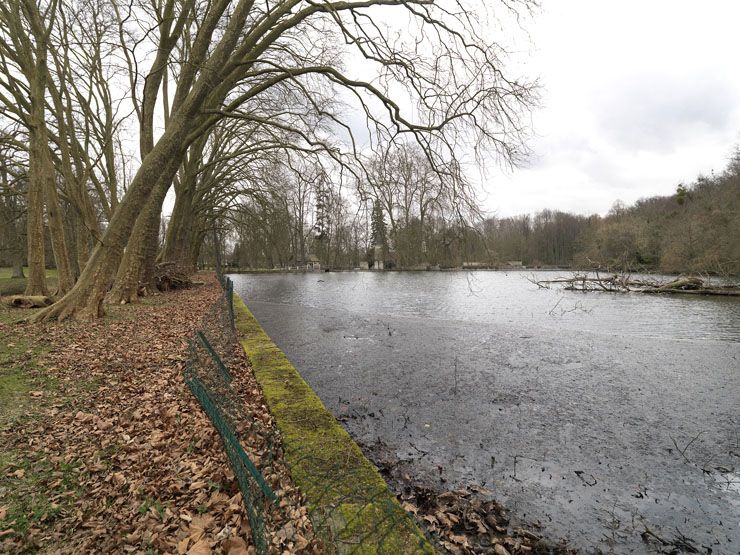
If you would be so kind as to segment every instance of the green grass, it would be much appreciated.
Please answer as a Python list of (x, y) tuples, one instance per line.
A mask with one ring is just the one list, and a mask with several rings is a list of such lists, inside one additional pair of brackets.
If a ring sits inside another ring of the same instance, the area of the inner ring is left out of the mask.
[[(0, 279), (11, 279), (12, 269), (11, 267), (0, 267)], [(46, 272), (47, 278), (51, 277), (56, 278), (57, 276), (57, 271), (54, 267), (54, 269), (47, 269)], [(28, 274), (28, 267), (24, 267), (23, 270), (26, 277)]]
[[(12, 272), (12, 268), (8, 267), (0, 267), (0, 296), (6, 296), (20, 294), (24, 292), (27, 282), (27, 278), (11, 278)], [(52, 290), (56, 287), (57, 281), (57, 269), (47, 269), (46, 272), (48, 286)], [(24, 267), (24, 275), (28, 276), (28, 268)]]
[(14, 451), (0, 453), (0, 467), (4, 468), (0, 480), (0, 498), (7, 511), (6, 517), (0, 523), (0, 529), (12, 528), (15, 534), (21, 536), (25, 535), (31, 527), (42, 527), (52, 521), (64, 511), (71, 510), (76, 499), (83, 493), (78, 484), (79, 464), (76, 460), (54, 464), (46, 457), (34, 456)]
[[(5, 441), (0, 444), (0, 507), (6, 515), (0, 521), (0, 531), (12, 529), (15, 536), (24, 537), (31, 528), (43, 528), (65, 511), (71, 511), (77, 498), (83, 493), (79, 483), (80, 468), (76, 459), (53, 462), (43, 452), (19, 442)], [(48, 347), (31, 338), (21, 329), (11, 326), (0, 327), (0, 429), (13, 431), (34, 425), (43, 417), (44, 410), (51, 402), (59, 406), (73, 401), (77, 394), (96, 385), (90, 380), (81, 380), (72, 387), (62, 388), (59, 380), (48, 372), (38, 361), (47, 351)], [(3, 307), (0, 311), (0, 320), (7, 322), (17, 318), (17, 311)], [(22, 316), (28, 315), (30, 311), (22, 310)]]
[[(0, 427), (4, 427), (12, 423), (26, 408), (31, 401), (30, 392), (56, 386), (52, 378), (41, 378), (37, 373), (36, 359), (43, 353), (44, 349), (19, 335), (8, 331), (0, 331)], [(0, 318), (6, 314), (11, 309), (2, 309), (0, 313)]]

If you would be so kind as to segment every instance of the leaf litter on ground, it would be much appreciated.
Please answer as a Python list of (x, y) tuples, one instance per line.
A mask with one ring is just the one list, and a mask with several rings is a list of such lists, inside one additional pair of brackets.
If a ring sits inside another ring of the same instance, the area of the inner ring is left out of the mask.
[[(219, 436), (182, 379), (187, 353), (187, 341), (222, 292), (214, 277), (204, 277), (205, 285), (149, 297), (140, 304), (109, 308), (111, 315), (98, 321), (0, 325), (1, 334), (46, 347), (35, 362), (37, 376), (52, 383), (48, 391), (34, 387), (25, 413), (0, 430), (0, 462), (6, 466), (0, 473), (0, 552), (7, 553), (41, 550), (51, 552), (225, 554), (236, 555), (255, 553), (243, 501)], [(305, 503), (280, 457), (266, 457), (263, 437), (242, 437), (242, 443), (280, 499), (279, 506), (264, 509), (270, 553), (321, 552), (321, 543), (315, 539)], [(273, 430), (274, 423), (242, 350), (234, 343), (228, 357), (234, 388), (244, 404), (244, 412)]]

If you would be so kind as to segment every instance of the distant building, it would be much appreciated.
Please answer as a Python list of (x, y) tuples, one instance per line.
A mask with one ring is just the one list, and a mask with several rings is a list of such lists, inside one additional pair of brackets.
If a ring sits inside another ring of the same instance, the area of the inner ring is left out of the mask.
[(314, 254), (309, 254), (307, 257), (306, 269), (317, 270), (321, 270), (321, 264), (319, 258)]
[(383, 250), (380, 245), (374, 245), (374, 262), (373, 269), (378, 270), (384, 270)]

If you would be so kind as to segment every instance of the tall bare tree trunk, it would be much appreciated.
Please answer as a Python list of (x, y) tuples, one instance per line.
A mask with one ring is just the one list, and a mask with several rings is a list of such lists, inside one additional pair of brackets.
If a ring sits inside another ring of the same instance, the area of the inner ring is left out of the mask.
[(160, 246), (160, 235), (162, 204), (160, 203), (159, 209), (154, 212), (148, 222), (149, 227), (145, 239), (145, 252), (141, 278), (141, 282), (147, 292), (153, 292), (157, 290), (156, 273), (156, 269)]
[(75, 217), (75, 224), (74, 226), (75, 242), (77, 263), (81, 273), (88, 261), (90, 254), (90, 245), (89, 243), (91, 235), (82, 218), (78, 213)]
[(198, 268), (198, 261), (205, 236), (205, 232), (200, 230), (193, 230), (193, 239), (187, 249), (187, 254), (185, 259), (194, 270)]
[(194, 239), (194, 229), (196, 217), (193, 211), (193, 189), (183, 186), (177, 194), (169, 224), (162, 258), (163, 262), (174, 262), (180, 269), (194, 271), (195, 267), (192, 263), (192, 259), (190, 251), (191, 244)]
[(45, 99), (47, 73), (46, 73), (45, 47), (38, 56), (37, 65), (29, 81), (31, 105), (29, 132), (29, 228), (28, 240), (30, 276), (26, 294), (39, 294), (47, 288), (39, 280), (39, 276), (45, 273), (45, 268), (39, 269), (39, 260), (43, 264), (44, 255), (43, 244), (43, 229), (42, 200), (44, 196), (53, 251), (58, 273), (58, 283), (57, 294), (62, 295), (72, 288), (74, 283), (65, 240), (63, 219), (60, 211), (55, 177), (56, 173), (48, 141)]
[(39, 141), (38, 134), (31, 133), (31, 138), (29, 146), (29, 179), (27, 197), (27, 246), (29, 274), (25, 291), (25, 295), (32, 296), (42, 295), (46, 297), (49, 293), (46, 278), (44, 230), (43, 205), (43, 181), (42, 168), (37, 162), (41, 151), (48, 149), (48, 145)]
[(148, 287), (152, 287), (153, 275), (152, 269), (146, 266), (156, 264), (156, 256), (158, 248), (158, 233), (162, 206), (171, 182), (171, 177), (169, 181), (162, 180), (158, 182), (144, 209), (137, 219), (135, 224), (119, 267), (113, 287), (108, 297), (109, 302), (123, 304), (137, 302), (139, 294), (139, 288), (141, 283)]
[[(40, 160), (45, 197), (46, 210), (53, 252), (58, 275), (58, 282), (57, 295), (62, 295), (71, 289), (74, 284), (74, 278), (71, 267), (64, 231), (64, 224), (60, 208), (56, 186), (54, 165), (47, 145), (45, 144), (43, 160)], [(44, 132), (44, 141), (46, 144), (46, 133)]]

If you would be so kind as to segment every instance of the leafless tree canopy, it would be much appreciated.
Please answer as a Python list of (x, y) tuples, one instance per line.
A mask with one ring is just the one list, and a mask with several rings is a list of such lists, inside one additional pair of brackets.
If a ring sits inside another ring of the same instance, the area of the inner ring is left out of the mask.
[[(509, 76), (496, 30), (536, 8), (530, 0), (493, 3), (470, 0), (9, 0), (0, 4), (0, 98), (4, 144), (13, 152), (7, 168), (22, 168), (30, 294), (49, 294), (43, 270), (50, 246), (59, 275), (58, 301), (38, 318), (98, 317), (106, 294), (114, 302), (132, 302), (151, 279), (157, 258), (192, 267), (209, 231), (250, 215), (250, 208), (289, 191), (286, 211), (299, 213), (291, 237), (304, 258), (310, 198), (321, 203), (325, 211), (360, 212), (371, 197), (385, 203), (387, 213), (423, 219), (432, 207), (462, 214), (475, 206), (457, 160), (462, 154), (496, 153), (504, 163), (516, 163), (525, 152), (523, 117), (536, 99), (533, 83)], [(402, 202), (391, 201), (382, 163), (402, 163)], [(173, 187), (176, 199), (162, 245), (160, 235), (163, 202)], [(320, 189), (307, 183), (312, 172), (324, 176)], [(358, 194), (354, 199), (345, 194), (351, 185)]]

